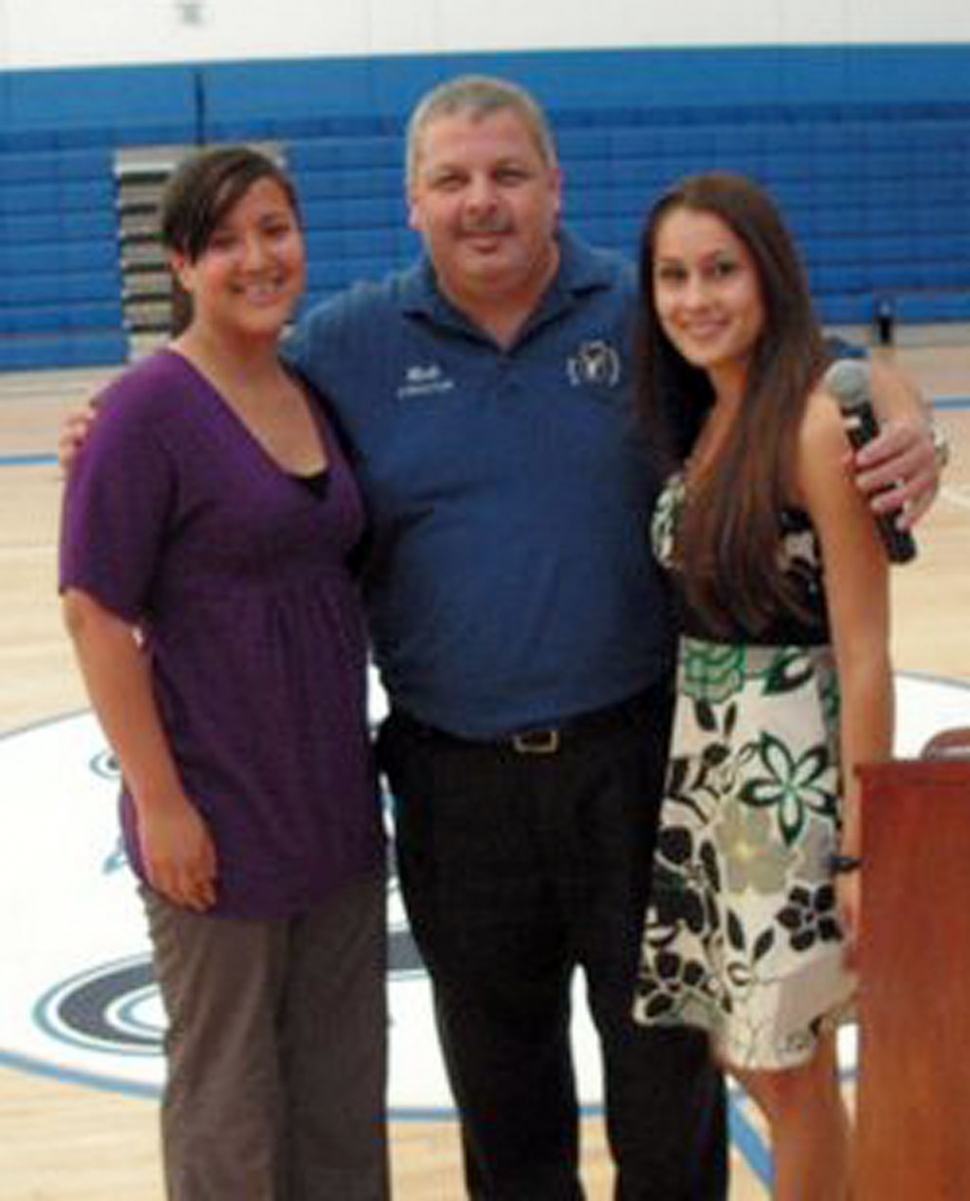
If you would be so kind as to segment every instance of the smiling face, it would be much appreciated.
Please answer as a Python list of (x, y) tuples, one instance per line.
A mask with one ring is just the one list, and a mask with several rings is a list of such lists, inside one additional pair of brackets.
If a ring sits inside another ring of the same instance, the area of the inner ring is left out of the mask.
[(462, 111), (433, 118), (420, 132), (409, 190), (410, 225), (422, 235), (443, 290), (458, 307), (476, 308), (483, 303), (531, 307), (541, 296), (558, 265), (558, 248), (555, 236), (560, 210), (560, 175), (556, 166), (547, 162), (522, 117), (508, 107), (484, 115)]
[(689, 363), (709, 373), (717, 390), (742, 390), (751, 355), (764, 330), (766, 321), (763, 292), (755, 261), (744, 243), (721, 218), (711, 213), (681, 206), (672, 208), (663, 216), (656, 230), (652, 268), (652, 286), (657, 317), (668, 339)]
[(289, 196), (274, 178), (257, 178), (212, 230), (204, 246), (196, 256), (177, 251), (172, 254), (172, 270), (192, 299), (192, 324), (229, 337), (276, 339), (305, 288), (306, 268), (305, 248), (299, 222)]

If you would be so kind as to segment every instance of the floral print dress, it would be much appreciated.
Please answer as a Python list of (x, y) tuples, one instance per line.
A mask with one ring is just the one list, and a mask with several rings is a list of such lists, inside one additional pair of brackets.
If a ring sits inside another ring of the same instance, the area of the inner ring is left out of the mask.
[[(676, 713), (634, 1009), (635, 1019), (648, 1026), (693, 1025), (708, 1030), (716, 1053), (728, 1064), (755, 1069), (779, 1069), (803, 1063), (812, 1056), (819, 1031), (850, 1001), (855, 981), (842, 965), (842, 938), (829, 859), (839, 843), (838, 687), (827, 632), (818, 543), (806, 514), (792, 509), (783, 516), (781, 548), (788, 569), (799, 573), (818, 620), (784, 619), (766, 642), (712, 641), (688, 613), (679, 646)], [(671, 567), (677, 514), (683, 503), (683, 478), (669, 480), (654, 511), (654, 548), (662, 564)]]

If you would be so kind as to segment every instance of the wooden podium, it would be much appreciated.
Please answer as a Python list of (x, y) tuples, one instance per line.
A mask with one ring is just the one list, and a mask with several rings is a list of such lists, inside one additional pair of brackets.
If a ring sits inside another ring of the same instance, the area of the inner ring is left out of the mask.
[(922, 758), (861, 767), (865, 867), (860, 928), (859, 1070), (855, 1201), (968, 1201), (970, 1197), (970, 730), (947, 732), (930, 742)]

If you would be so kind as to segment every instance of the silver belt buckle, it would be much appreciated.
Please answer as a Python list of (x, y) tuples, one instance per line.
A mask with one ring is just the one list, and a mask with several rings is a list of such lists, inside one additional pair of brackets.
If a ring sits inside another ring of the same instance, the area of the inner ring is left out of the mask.
[(554, 729), (542, 729), (516, 734), (511, 737), (511, 746), (517, 753), (525, 755), (548, 755), (557, 753), (560, 748), (560, 730)]

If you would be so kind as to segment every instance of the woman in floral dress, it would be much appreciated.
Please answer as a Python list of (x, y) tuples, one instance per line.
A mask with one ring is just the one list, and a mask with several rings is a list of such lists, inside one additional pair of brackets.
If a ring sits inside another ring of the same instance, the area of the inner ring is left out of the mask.
[(846, 470), (847, 443), (836, 402), (824, 389), (826, 353), (797, 253), (771, 200), (746, 178), (715, 172), (687, 180), (662, 197), (647, 220), (641, 253), (640, 395), (650, 445), (658, 448), (666, 481), (652, 521), (655, 550), (670, 572), (681, 605), (677, 709), (634, 1014), (645, 1025), (689, 1024), (708, 1030), (714, 1052), (765, 1112), (774, 1144), (777, 1198), (843, 1201), (848, 1195), (848, 1124), (838, 1084), (834, 1021), (853, 996), (848, 946), (856, 914), (860, 833), (854, 764), (890, 756), (892, 713), (887, 564), (870, 514)]

